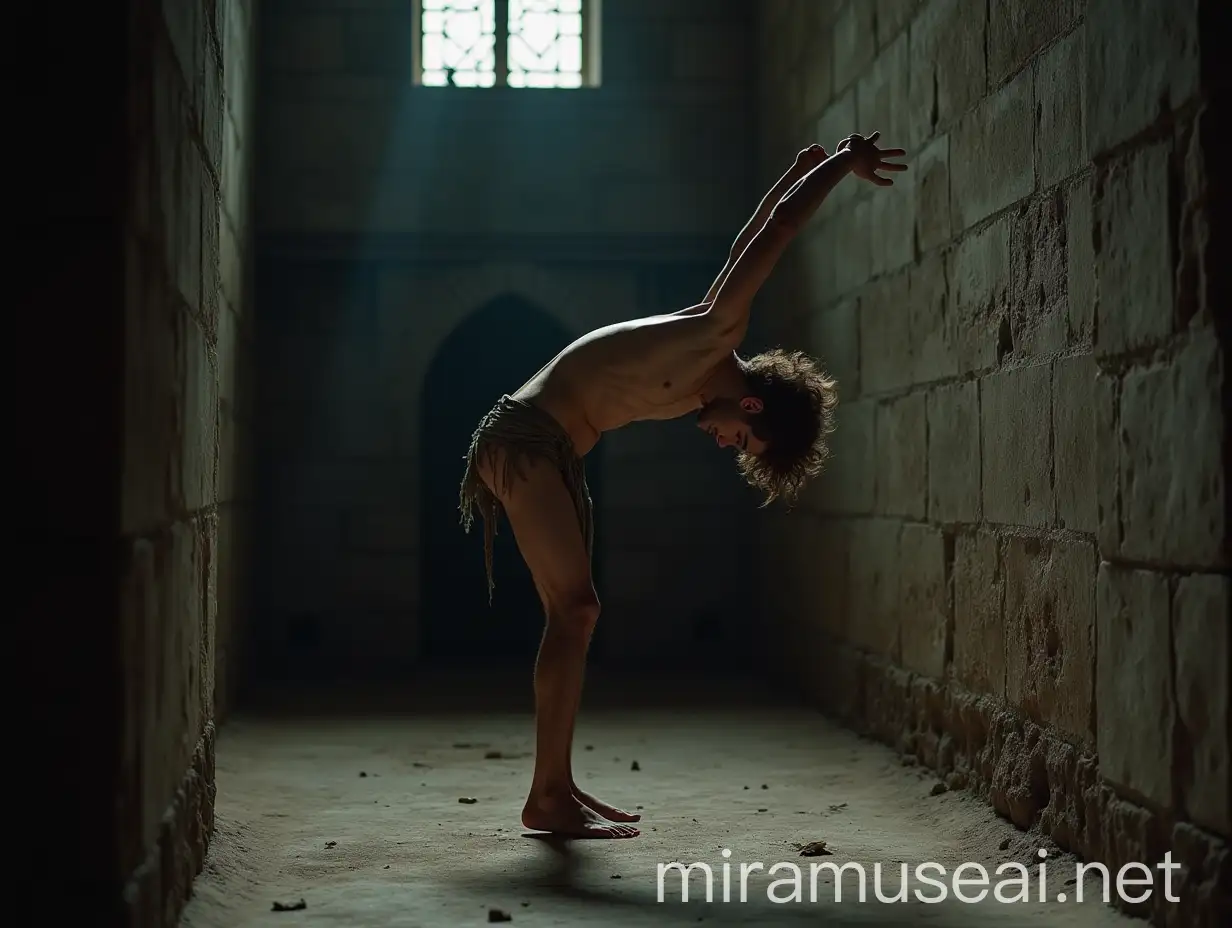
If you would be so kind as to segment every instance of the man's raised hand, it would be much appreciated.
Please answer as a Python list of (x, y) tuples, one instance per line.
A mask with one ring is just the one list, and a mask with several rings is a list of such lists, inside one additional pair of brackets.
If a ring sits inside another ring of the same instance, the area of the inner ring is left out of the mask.
[(825, 149), (819, 144), (814, 144), (809, 147), (799, 152), (796, 158), (796, 165), (802, 172), (806, 173), (824, 162), (829, 156)]
[(840, 142), (837, 152), (851, 152), (854, 161), (853, 174), (878, 186), (892, 186), (895, 182), (890, 178), (881, 176), (876, 172), (901, 172), (907, 170), (907, 165), (893, 162), (886, 159), (898, 159), (907, 155), (904, 149), (879, 149), (876, 144), (880, 134), (879, 130), (866, 137), (855, 134)]

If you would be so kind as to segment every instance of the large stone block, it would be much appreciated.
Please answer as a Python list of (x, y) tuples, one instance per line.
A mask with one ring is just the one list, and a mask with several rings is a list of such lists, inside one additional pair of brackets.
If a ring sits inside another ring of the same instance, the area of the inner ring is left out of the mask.
[(1198, 566), (1226, 565), (1226, 472), (1222, 455), (1226, 432), (1222, 403), (1225, 375), (1218, 340), (1210, 330), (1197, 330), (1178, 354), (1168, 364), (1130, 371), (1124, 378), (1120, 409), (1120, 477), (1122, 553), (1133, 558)]
[(940, 680), (945, 674), (949, 646), (950, 610), (946, 555), (946, 540), (941, 531), (927, 525), (903, 524), (900, 534), (899, 604), (902, 664), (906, 669)]
[[(802, 114), (807, 121), (819, 117), (832, 100), (834, 91), (832, 43), (833, 39), (832, 30), (827, 26), (820, 26), (813, 34), (807, 37), (806, 53), (801, 66), (800, 76), (803, 83), (801, 98)], [(833, 141), (827, 138), (817, 139), (829, 152), (833, 147)]]
[(816, 578), (817, 611), (819, 615), (821, 629), (833, 639), (847, 639), (849, 632), (850, 606), (851, 595), (849, 586), (851, 574), (849, 565), (851, 544), (847, 524), (831, 521), (822, 524), (812, 561), (808, 566), (812, 576)]
[(1034, 188), (1034, 89), (1030, 72), (1025, 72), (988, 97), (960, 120), (951, 132), (951, 212), (955, 229), (966, 229), (1029, 195)]
[(207, 164), (214, 175), (218, 176), (221, 165), (222, 137), (226, 108), (223, 71), (224, 61), (211, 42), (203, 50), (203, 95), (201, 107), (202, 140)]
[(1087, 177), (1079, 181), (1067, 191), (1065, 211), (1066, 217), (1066, 266), (1068, 321), (1068, 340), (1071, 345), (1091, 345), (1096, 301), (1094, 226), (1091, 179)]
[(974, 523), (980, 518), (980, 420), (978, 384), (974, 381), (937, 387), (928, 396), (928, 450), (929, 516), (931, 520), (946, 523)]
[(234, 119), (239, 126), (249, 126), (252, 109), (253, 94), (251, 77), (257, 68), (252, 59), (252, 32), (250, 24), (228, 15), (228, 36), (224, 50), (224, 96), (227, 116)]
[(958, 374), (958, 368), (949, 323), (949, 292), (945, 255), (940, 252), (934, 252), (923, 257), (910, 271), (910, 303), (908, 311), (913, 372), (912, 381), (918, 384), (949, 378)]
[(1178, 758), (1185, 809), (1194, 821), (1225, 836), (1232, 834), (1232, 770), (1230, 766), (1228, 741), (1230, 692), (1229, 677), (1229, 579), (1225, 576), (1195, 574), (1181, 579), (1177, 585), (1172, 614), (1178, 718), (1184, 733), (1181, 743), (1190, 752), (1188, 757)]
[(877, 43), (875, 23), (876, 7), (874, 3), (847, 3), (834, 24), (834, 46), (833, 50), (835, 87), (840, 90), (852, 83), (871, 63), (876, 53)]
[(152, 259), (131, 236), (126, 242), (125, 303), (124, 461), (120, 511), (121, 530), (125, 534), (145, 534), (165, 523), (175, 502), (173, 488), (179, 485), (178, 460), (179, 446), (177, 389), (183, 372), (180, 330), (193, 321), (167, 298), (157, 260)]
[(248, 153), (243, 143), (239, 127), (231, 117), (227, 116), (224, 121), (219, 172), (219, 180), (223, 211), (237, 228), (245, 216), (245, 205), (243, 198), (246, 192), (246, 179), (249, 166), (247, 157)]
[(216, 335), (221, 302), (220, 225), (222, 219), (219, 196), (213, 175), (204, 170), (199, 175), (200, 187), (198, 194), (200, 201), (201, 243), (199, 298), (199, 315), (206, 333), (212, 340)]
[(1052, 354), (1066, 348), (1068, 327), (1066, 244), (1067, 228), (1062, 195), (1055, 193), (1026, 202), (1013, 216), (1011, 231), (1012, 268), (1010, 314), (1013, 351), (1016, 356), (1036, 356)]
[(865, 284), (872, 277), (874, 238), (873, 226), (874, 216), (871, 197), (857, 201), (846, 219), (840, 224), (832, 224), (825, 229), (829, 235), (835, 268), (836, 295), (850, 294)]
[(820, 361), (831, 377), (836, 378), (840, 401), (844, 402), (858, 396), (860, 392), (859, 365), (860, 361), (859, 340), (859, 303), (855, 300), (847, 300), (810, 315), (808, 322), (807, 350)]
[(1136, 136), (1157, 122), (1162, 108), (1176, 109), (1197, 95), (1200, 83), (1199, 32), (1199, 0), (1087, 0), (1086, 20), (1087, 54), (1086, 84), (1088, 107), (1088, 149), (1096, 156)]
[(911, 126), (909, 106), (910, 65), (908, 35), (902, 32), (891, 44), (883, 48), (868, 70), (856, 85), (857, 111), (859, 131), (865, 134), (880, 130), (887, 146), (907, 148), (911, 151), (919, 140), (907, 136)]
[(1101, 491), (1098, 482), (1097, 455), (1101, 442), (1116, 443), (1114, 433), (1103, 434), (1097, 426), (1108, 417), (1098, 415), (1097, 404), (1105, 400), (1095, 360), (1086, 355), (1056, 361), (1053, 370), (1052, 414), (1055, 493), (1058, 525), (1073, 530), (1094, 533), (1098, 530), (1098, 501)]
[(928, 484), (928, 430), (926, 394), (919, 392), (897, 399), (884, 402), (878, 406), (876, 440), (878, 469), (876, 503), (878, 513), (923, 519), (927, 512)]
[(901, 271), (867, 285), (860, 299), (860, 318), (861, 390), (865, 393), (879, 393), (895, 390), (910, 384), (912, 372), (912, 335), (908, 322), (908, 308), (911, 304), (910, 293), (910, 277), (908, 271)]
[(190, 308), (197, 310), (201, 295), (201, 198), (203, 163), (190, 131), (191, 112), (181, 79), (159, 67), (166, 57), (157, 54), (154, 94), (152, 163), (158, 179), (153, 191), (152, 214), (154, 218), (154, 237), (159, 245), (172, 287)]
[(1092, 702), (1093, 695), (1096, 552), (1091, 542), (1057, 542), (1050, 544), (1035, 539), (1012, 537), (1005, 542), (1005, 620), (1007, 684), (1006, 696), (1010, 703), (1025, 710), (1034, 720), (1055, 726), (1083, 743), (1093, 736)]
[(986, 5), (972, 4), (963, 0), (943, 0), (929, 5), (938, 7), (939, 25), (939, 40), (936, 49), (936, 111), (942, 125), (948, 125), (958, 118), (983, 96), (988, 87), (986, 47), (987, 13)]
[(1101, 372), (1096, 381), (1093, 399), (1095, 442), (1096, 501), (1097, 537), (1101, 554), (1108, 560), (1120, 551), (1121, 535), (1120, 451), (1118, 437), (1120, 379), (1116, 375)]
[(908, 90), (909, 100), (908, 115), (910, 120), (907, 132), (907, 138), (924, 140), (932, 137), (936, 129), (938, 119), (936, 74), (938, 53), (941, 37), (938, 3), (923, 4), (919, 15), (911, 23), (908, 30), (909, 59), (911, 76)]
[(1084, 0), (990, 0), (988, 32), (989, 79), (994, 84), (999, 83), (1022, 68), (1036, 53), (1072, 25), (1079, 14)]
[(1010, 225), (1003, 218), (977, 233), (969, 234), (951, 254), (948, 274), (950, 299), (947, 329), (959, 373), (976, 372), (992, 368), (1000, 360), (1003, 341), (1009, 343), (1008, 298), (1011, 276), (1010, 243)]
[(205, 26), (206, 11), (203, 4), (189, 3), (178, 3), (173, 0), (160, 0), (159, 5), (175, 64), (173, 74), (188, 89), (188, 99), (193, 109), (199, 109), (202, 102), (204, 83), (205, 58), (209, 50), (209, 41)]
[[(1086, 60), (1085, 33), (1080, 27), (1041, 55), (1035, 66), (1035, 96), (1039, 121), (1035, 138), (1036, 150), (1035, 161), (1038, 181), (1041, 188), (1050, 187), (1084, 167), (1090, 160), (1086, 150), (1085, 109), (1085, 72)], [(1046, 2), (1044, 6), (1061, 7), (1066, 5)], [(1004, 6), (1015, 6), (1010, 0), (1001, 0)]]
[(181, 404), (178, 422), (181, 447), (180, 460), (180, 483), (183, 506), (192, 511), (213, 505), (217, 500), (218, 442), (218, 426), (219, 408), (216, 357), (209, 340), (195, 320), (189, 319), (182, 326), (183, 378), (178, 390)]
[[(832, 154), (840, 141), (855, 132), (859, 131), (857, 113), (857, 88), (854, 86), (838, 94), (818, 119), (816, 141)], [(840, 183), (826, 200), (821, 209), (822, 215), (834, 203), (840, 203), (851, 198), (858, 189), (858, 185), (848, 178), (848, 182)]]
[(1120, 568), (1105, 562), (1100, 565), (1097, 584), (1096, 682), (1097, 746), (1102, 776), (1166, 808), (1172, 803), (1173, 733), (1175, 710), (1169, 628), (1169, 598), (1167, 577), (1147, 571)]
[(1050, 444), (1051, 372), (1048, 365), (1004, 371), (987, 376), (981, 382), (981, 426), (983, 473), (982, 497), (984, 518), (995, 523), (1041, 526), (1050, 525), (1054, 511)]
[(868, 399), (852, 402), (840, 403), (835, 412), (836, 427), (830, 438), (831, 457), (824, 472), (805, 489), (803, 498), (807, 505), (821, 512), (850, 514), (871, 513), (874, 507), (876, 468), (871, 464), (875, 459), (875, 435), (876, 403)]
[(219, 396), (220, 402), (225, 403), (229, 411), (234, 410), (237, 405), (237, 376), (240, 352), (246, 347), (241, 343), (240, 321), (236, 313), (229, 308), (224, 307), (220, 313), (216, 341), (216, 348)]
[(951, 237), (951, 201), (949, 159), (950, 138), (948, 134), (935, 139), (919, 152), (911, 166), (914, 175), (916, 242), (921, 252), (928, 252), (948, 242)]
[(905, 30), (920, 5), (919, 0), (876, 0), (877, 4), (876, 16), (877, 36), (879, 46), (883, 47)]
[(986, 531), (970, 535), (962, 534), (955, 539), (954, 574), (954, 672), (958, 680), (976, 693), (1003, 697), (1006, 688), (1004, 623), (1003, 616), (1004, 579), (999, 560), (1000, 540)]
[(899, 523), (889, 520), (873, 519), (858, 521), (851, 526), (850, 571), (850, 641), (857, 647), (893, 661), (899, 660), (900, 649), (898, 594)]
[(868, 201), (869, 219), (868, 233), (871, 237), (870, 257), (872, 274), (878, 275), (897, 271), (915, 260), (915, 175), (909, 172), (899, 175), (893, 187), (878, 190)]
[(1127, 159), (1116, 163), (1102, 180), (1094, 205), (1097, 243), (1095, 266), (1098, 297), (1097, 348), (1103, 355), (1148, 347), (1162, 341), (1173, 329), (1174, 310), (1173, 239), (1170, 216), (1170, 153), (1168, 143), (1159, 143), (1132, 153)]

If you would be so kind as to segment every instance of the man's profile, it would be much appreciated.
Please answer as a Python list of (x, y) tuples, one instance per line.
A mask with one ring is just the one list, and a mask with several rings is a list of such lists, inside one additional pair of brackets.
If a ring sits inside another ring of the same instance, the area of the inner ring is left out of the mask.
[(793, 499), (824, 464), (837, 394), (835, 383), (804, 353), (777, 349), (743, 359), (736, 354), (748, 330), (751, 303), (785, 250), (836, 184), (849, 173), (882, 187), (894, 182), (878, 173), (904, 171), (902, 149), (878, 149), (875, 134), (845, 138), (831, 157), (818, 144), (805, 149), (765, 196), (733, 245), (728, 259), (701, 304), (672, 313), (624, 321), (594, 330), (571, 343), (512, 394), (504, 395), (479, 424), (472, 439), (460, 493), (463, 526), (469, 531), (476, 511), (484, 521), (485, 565), (492, 592), (492, 540), (501, 511), (506, 515), (544, 606), (547, 621), (535, 670), (536, 732), (535, 770), (521, 820), (527, 828), (577, 837), (635, 837), (640, 816), (620, 810), (577, 787), (570, 762), (587, 649), (601, 609), (591, 572), (593, 514), (583, 461), (604, 433), (637, 421), (674, 419), (691, 413), (720, 447), (735, 449), (738, 470), (767, 500)]

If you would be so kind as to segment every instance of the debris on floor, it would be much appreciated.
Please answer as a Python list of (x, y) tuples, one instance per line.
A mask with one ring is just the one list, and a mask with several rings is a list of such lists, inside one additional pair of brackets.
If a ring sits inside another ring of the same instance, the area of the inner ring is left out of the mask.
[(331, 849), (337, 847), (337, 841), (332, 840), (325, 843), (325, 849)]
[(489, 760), (496, 759), (502, 759), (503, 756), (501, 751), (497, 750), (491, 750), (486, 752), (485, 753), (484, 758)]
[(763, 783), (761, 786), (762, 791), (763, 790), (768, 790), (768, 784)]
[(1005, 838), (1000, 842), (999, 846), (999, 850), (1005, 851), (1009, 849), (1010, 845), (1010, 838)]
[(930, 795), (935, 796), (940, 795), (948, 791), (948, 788), (946, 784), (942, 782), (936, 782), (930, 790)]
[(805, 857), (810, 857), (831, 855), (834, 853), (827, 847), (827, 842), (823, 840), (819, 840), (806, 844), (794, 844), (793, 847), (799, 851), (800, 856)]
[(766, 808), (761, 808), (757, 809), (758, 814), (759, 813), (763, 813), (768, 811), (768, 809)]
[(617, 880), (622, 878), (623, 877), (619, 874), (612, 874), (609, 879), (615, 879)]
[(416, 768), (428, 768), (431, 766), (425, 763), (416, 761), (412, 763), (412, 766)]
[(466, 805), (476, 804), (478, 800), (473, 797), (459, 797), (458, 802), (462, 804), (468, 804)]
[(366, 771), (361, 770), (359, 773), (359, 777), (362, 778), (366, 778), (368, 775)]
[(512, 921), (512, 915), (506, 911), (496, 908), (490, 908), (488, 914), (488, 919), (489, 923), (508, 922)]
[(843, 803), (831, 804), (828, 808), (830, 812), (837, 812), (847, 808), (847, 802), (841, 802)]
[(631, 771), (639, 771), (641, 770), (639, 762), (637, 760), (633, 760), (631, 766)]
[(592, 744), (588, 744), (583, 748), (587, 751), (592, 751), (594, 750), (594, 746)]
[(307, 908), (306, 901), (302, 898), (295, 902), (287, 903), (273, 901), (271, 911), (276, 912), (284, 912), (305, 910)]

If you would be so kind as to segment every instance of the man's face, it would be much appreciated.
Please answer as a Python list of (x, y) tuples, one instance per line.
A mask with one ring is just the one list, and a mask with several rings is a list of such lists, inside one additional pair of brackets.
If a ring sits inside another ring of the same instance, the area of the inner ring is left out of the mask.
[(753, 434), (752, 423), (763, 408), (760, 400), (754, 397), (747, 397), (742, 400), (722, 398), (709, 402), (698, 412), (697, 426), (710, 435), (720, 448), (736, 448), (757, 455), (765, 451), (766, 443)]

